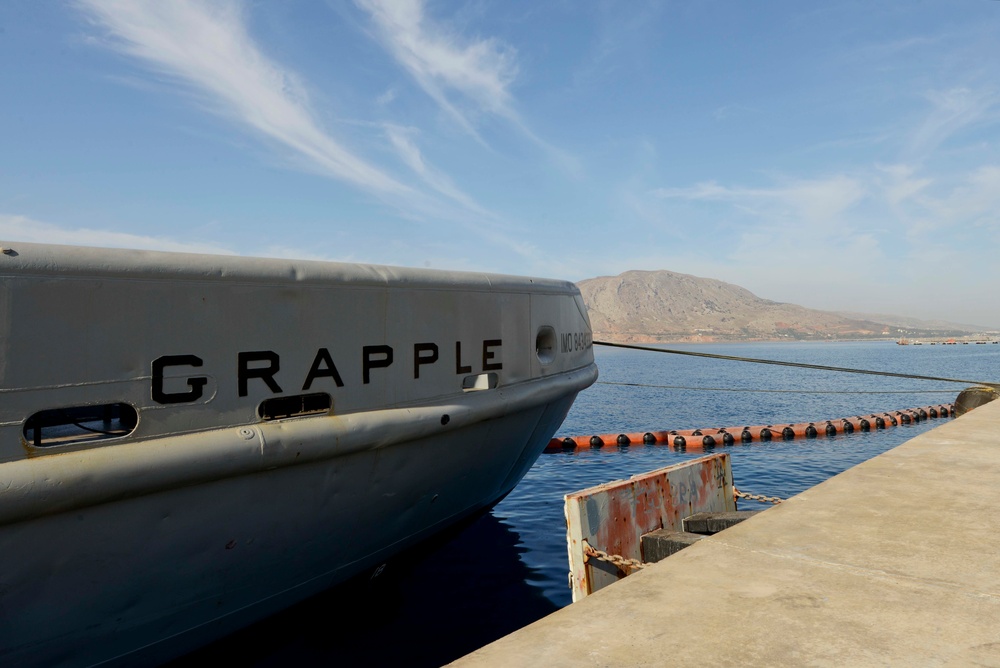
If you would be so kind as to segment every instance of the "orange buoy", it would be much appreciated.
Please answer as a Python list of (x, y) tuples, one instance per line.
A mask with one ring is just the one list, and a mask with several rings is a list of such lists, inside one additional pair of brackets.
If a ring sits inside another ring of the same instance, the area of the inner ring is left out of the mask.
[(778, 439), (787, 440), (816, 438), (821, 434), (832, 436), (842, 433), (867, 432), (905, 424), (911, 424), (933, 418), (953, 417), (955, 413), (953, 404), (943, 404), (868, 415), (848, 417), (822, 422), (796, 423), (778, 426), (768, 425), (726, 427), (709, 429), (663, 430), (641, 432), (553, 438), (545, 448), (546, 453), (587, 448), (597, 449), (614, 445), (625, 447), (640, 443), (647, 445), (664, 444), (686, 449), (712, 448), (720, 445), (731, 446), (737, 443), (767, 442)]

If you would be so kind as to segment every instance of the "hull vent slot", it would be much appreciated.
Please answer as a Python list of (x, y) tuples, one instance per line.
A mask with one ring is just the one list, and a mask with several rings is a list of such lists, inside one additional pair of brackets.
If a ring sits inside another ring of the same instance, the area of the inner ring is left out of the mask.
[(23, 436), (27, 443), (36, 447), (52, 447), (126, 437), (134, 431), (138, 421), (138, 414), (132, 406), (124, 403), (112, 403), (99, 405), (70, 407), (46, 410), (36, 413), (27, 419), (24, 425)]
[(267, 399), (258, 406), (258, 415), (266, 421), (303, 416), (329, 414), (333, 401), (328, 393), (312, 393), (292, 396)]

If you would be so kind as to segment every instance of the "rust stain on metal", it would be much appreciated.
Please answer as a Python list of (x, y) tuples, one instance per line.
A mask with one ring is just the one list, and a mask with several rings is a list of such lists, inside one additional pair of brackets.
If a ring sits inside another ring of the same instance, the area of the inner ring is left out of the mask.
[(732, 488), (732, 475), (727, 453), (719, 453), (581, 491), (565, 496), (565, 505), (573, 598), (577, 600), (627, 575), (628, 567), (621, 568), (608, 563), (586, 558), (584, 543), (594, 548), (630, 559), (641, 559), (641, 535), (659, 529), (681, 530), (682, 519), (697, 512), (722, 512), (736, 509)]

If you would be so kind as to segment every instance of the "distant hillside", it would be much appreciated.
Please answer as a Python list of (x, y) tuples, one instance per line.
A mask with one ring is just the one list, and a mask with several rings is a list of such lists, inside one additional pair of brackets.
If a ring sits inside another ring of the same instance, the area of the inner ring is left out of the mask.
[(725, 282), (663, 270), (659, 271), (628, 271), (618, 276), (587, 279), (578, 283), (588, 309), (596, 338), (627, 342), (686, 341), (735, 341), (792, 339), (799, 340), (894, 338), (904, 335), (928, 337), (964, 335), (971, 330), (901, 327), (869, 319), (859, 318), (762, 299), (745, 289)]
[(899, 328), (910, 330), (947, 330), (967, 332), (984, 332), (992, 329), (985, 326), (934, 319), (926, 320), (890, 314), (882, 314), (876, 315), (868, 313), (847, 312), (839, 311), (835, 314), (849, 318), (872, 319)]

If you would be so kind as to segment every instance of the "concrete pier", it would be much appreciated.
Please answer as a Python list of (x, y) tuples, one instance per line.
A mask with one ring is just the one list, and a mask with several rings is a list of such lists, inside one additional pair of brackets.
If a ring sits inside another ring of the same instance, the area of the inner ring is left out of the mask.
[(703, 539), (672, 556), (457, 661), (456, 666), (649, 666), (672, 665), (836, 666), (1000, 666), (1000, 401), (996, 401), (936, 428), (733, 527)]

